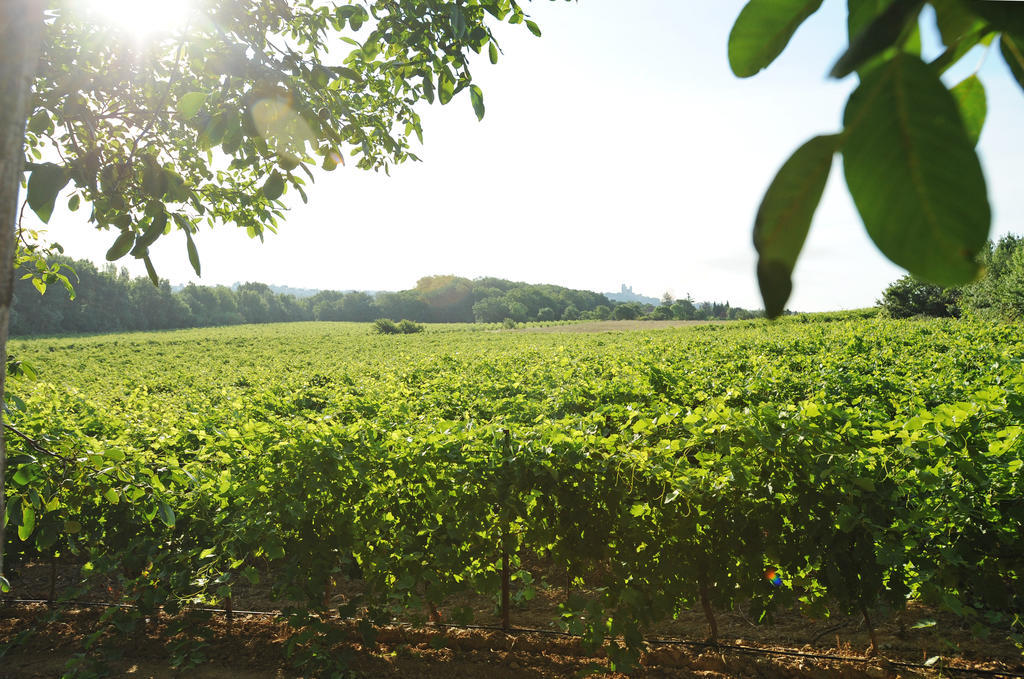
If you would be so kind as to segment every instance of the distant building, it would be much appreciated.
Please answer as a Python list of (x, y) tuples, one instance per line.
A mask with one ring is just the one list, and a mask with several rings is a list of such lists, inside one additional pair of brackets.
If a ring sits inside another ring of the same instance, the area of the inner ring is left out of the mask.
[(656, 306), (661, 304), (661, 298), (643, 296), (638, 294), (633, 291), (632, 287), (622, 283), (620, 292), (604, 293), (609, 300), (622, 303), (629, 302), (638, 302), (642, 304), (648, 304)]

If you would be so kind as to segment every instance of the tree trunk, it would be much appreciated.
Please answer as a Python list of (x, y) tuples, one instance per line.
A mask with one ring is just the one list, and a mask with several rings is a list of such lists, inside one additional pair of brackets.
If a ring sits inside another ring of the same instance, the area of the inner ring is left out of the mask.
[[(25, 128), (30, 106), (32, 79), (36, 71), (43, 25), (42, 0), (0, 0), (0, 402), (2, 402), (6, 373), (6, 347), (13, 289), (13, 267), (16, 248), (16, 227), (19, 188), (23, 172)], [(0, 578), (4, 572), (4, 554), (6, 542), (6, 441), (4, 431), (0, 425)]]

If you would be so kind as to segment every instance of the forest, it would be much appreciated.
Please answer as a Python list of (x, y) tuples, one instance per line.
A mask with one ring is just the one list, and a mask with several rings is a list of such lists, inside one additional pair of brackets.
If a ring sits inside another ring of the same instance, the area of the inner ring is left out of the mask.
[(365, 322), (382, 319), (440, 323), (465, 322), (491, 323), (566, 320), (630, 320), (648, 318), (655, 320), (732, 320), (756, 318), (760, 313), (717, 302), (695, 302), (689, 298), (674, 300), (666, 295), (660, 306), (613, 302), (603, 294), (551, 285), (535, 285), (494, 278), (469, 279), (453, 276), (431, 276), (420, 279), (412, 290), (379, 293), (323, 291), (306, 298), (274, 292), (268, 285), (251, 281), (234, 287), (188, 285), (175, 291), (166, 279), (154, 286), (147, 277), (134, 277), (110, 264), (101, 269), (89, 261), (59, 257), (50, 259), (49, 266), (59, 265), (73, 281), (74, 299), (60, 286), (47, 286), (42, 297), (32, 276), (17, 279), (10, 324), (12, 336), (121, 331), (157, 330), (259, 323), (306, 321), (336, 321)]

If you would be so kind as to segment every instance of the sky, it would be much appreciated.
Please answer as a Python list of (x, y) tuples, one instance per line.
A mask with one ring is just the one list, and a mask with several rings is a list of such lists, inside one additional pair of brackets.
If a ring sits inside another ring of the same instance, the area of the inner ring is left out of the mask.
[[(637, 293), (729, 302), (735, 306), (760, 309), (751, 232), (757, 207), (775, 172), (796, 148), (813, 135), (837, 131), (855, 78), (833, 81), (825, 76), (845, 46), (845, 2), (830, 0), (802, 26), (778, 60), (752, 79), (737, 79), (727, 65), (727, 37), (744, 1), (582, 0), (575, 2), (536, 0), (525, 7), (544, 32), (538, 39), (520, 25), (497, 30), (505, 54), (495, 67), (482, 59), (475, 63), (474, 78), (484, 91), (487, 114), (477, 122), (466, 90), (447, 105), (423, 108), (424, 145), (413, 149), (424, 161), (393, 167), (391, 177), (350, 168), (319, 173), (304, 206), (294, 192), (284, 195), (290, 209), (278, 231), (259, 243), (232, 226), (204, 227), (196, 238), (202, 262), (201, 280), (190, 269), (182, 233), (161, 238), (151, 250), (158, 273), (173, 283), (226, 284), (252, 280), (301, 288), (383, 290), (409, 289), (424, 275), (451, 274), (472, 278), (490, 276), (607, 292), (629, 284)], [(838, 158), (795, 272), (790, 310), (817, 311), (871, 306), (903, 271), (889, 262), (870, 241), (849, 198)], [(1024, 232), (1024, 198), (1018, 168), (1024, 167), (1024, 95), (995, 51), (974, 50), (946, 78), (952, 85), (978, 68), (988, 94), (988, 118), (979, 146), (993, 208), (993, 236)], [(61, 243), (69, 256), (101, 262), (115, 235), (88, 226), (86, 209), (70, 214), (60, 200), (46, 237)], [(930, 14), (923, 15), (926, 54), (938, 54)], [(118, 262), (135, 275), (146, 275), (141, 262), (127, 257)]]

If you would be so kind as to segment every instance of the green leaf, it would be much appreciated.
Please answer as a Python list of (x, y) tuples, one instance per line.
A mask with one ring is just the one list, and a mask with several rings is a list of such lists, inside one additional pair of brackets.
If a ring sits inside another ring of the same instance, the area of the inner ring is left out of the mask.
[(277, 200), (282, 194), (284, 190), (284, 181), (282, 176), (279, 172), (275, 170), (270, 175), (262, 187), (261, 191), (268, 200)]
[(525, 23), (528, 29), (531, 33), (537, 37), (541, 37), (542, 33), (537, 23), (531, 20), (526, 20)]
[(78, 210), (80, 205), (80, 195), (76, 193), (71, 196), (68, 202), (68, 206), (69, 210), (73, 212)]
[(8, 579), (2, 575), (0, 575), (0, 593), (7, 593), (11, 591), (11, 585)]
[(153, 285), (159, 287), (159, 278), (150, 258), (147, 254), (143, 259), (148, 276)]
[(1000, 50), (1004, 60), (1020, 86), (1024, 89), (1024, 38), (1006, 33), (1000, 34)]
[(750, 0), (740, 13), (730, 33), (728, 45), (728, 57), (733, 73), (742, 78), (753, 76), (772, 63), (784, 49), (799, 26), (821, 6), (823, 0)]
[(105, 256), (108, 261), (115, 261), (128, 253), (132, 248), (135, 241), (135, 233), (130, 230), (124, 230), (118, 237), (113, 244), (108, 250)]
[(362, 79), (359, 73), (353, 69), (346, 67), (338, 66), (340, 67), (333, 67), (334, 72), (339, 76), (355, 82), (361, 82)]
[(836, 63), (830, 74), (834, 78), (842, 78), (856, 70), (872, 58), (895, 44), (910, 21), (916, 18), (924, 0), (895, 0), (854, 39), (847, 50)]
[(168, 527), (174, 527), (176, 520), (175, 514), (173, 510), (166, 502), (160, 501), (158, 505), (156, 517)]
[(422, 84), (424, 97), (431, 105), (434, 101), (434, 87), (432, 77), (428, 72), (423, 75), (423, 82)]
[(440, 103), (444, 105), (451, 101), (454, 94), (455, 83), (446, 69), (441, 72), (438, 78), (438, 94)]
[(198, 252), (190, 231), (186, 229), (187, 251), (189, 261), (197, 276), (201, 276), (200, 262)]
[(41, 109), (31, 117), (27, 125), (27, 130), (35, 134), (40, 134), (52, 129), (53, 126), (48, 113), (45, 109)]
[(499, 53), (497, 45), (493, 41), (489, 43), (489, 59), (492, 64), (497, 64), (499, 57)]
[(22, 507), (22, 521), (18, 528), (18, 536), (23, 541), (27, 540), (31, 535), (35, 526), (35, 510), (29, 505), (25, 503)]
[(930, 64), (941, 75), (978, 44), (990, 44), (994, 36), (990, 27), (981, 22), (977, 29), (962, 37), (955, 43), (944, 51), (940, 56), (933, 60)]
[(922, 629), (934, 627), (938, 624), (934, 619), (922, 619), (911, 626), (909, 629)]
[(994, 0), (975, 0), (970, 3), (970, 8), (979, 15), (997, 30), (1017, 35), (1024, 35), (1024, 8), (1016, 1)]
[(178, 101), (177, 106), (177, 110), (179, 114), (183, 119), (188, 120), (194, 117), (199, 111), (207, 99), (208, 94), (203, 92), (193, 91), (182, 96)]
[(972, 281), (979, 271), (975, 259), (987, 240), (991, 216), (986, 187), (978, 157), (968, 137), (953, 95), (945, 88), (935, 71), (915, 56), (902, 54), (867, 75), (851, 96), (844, 113), (845, 135), (843, 150), (844, 171), (849, 189), (871, 238), (887, 257), (920, 279), (942, 285), (961, 285)]
[(12, 477), (12, 481), (17, 484), (23, 486), (31, 482), (34, 476), (30, 467), (21, 467)]
[(272, 560), (282, 558), (285, 556), (285, 552), (284, 547), (279, 538), (273, 536), (269, 543), (264, 548), (268, 558)]
[(847, 24), (847, 39), (851, 45), (861, 32), (875, 20), (878, 16), (882, 14), (889, 5), (892, 0), (847, 0), (848, 13)]
[(782, 167), (769, 187), (759, 208), (755, 222), (753, 240), (759, 256), (757, 268), (759, 283), (768, 318), (774, 318), (781, 314), (792, 290), (791, 275), (805, 240), (829, 175), (834, 155), (839, 149), (840, 137), (836, 135), (814, 137), (799, 148)]
[(471, 85), (470, 90), (470, 95), (473, 108), (478, 120), (482, 120), (485, 114), (485, 108), (483, 98), (483, 94), (480, 88), (476, 85)]
[(980, 79), (976, 76), (972, 75), (959, 83), (950, 90), (958, 105), (968, 137), (972, 144), (976, 146), (983, 128), (987, 113), (987, 106), (985, 89)]
[(161, 197), (168, 191), (168, 178), (163, 167), (158, 166), (155, 161), (148, 162), (143, 170), (143, 178), (142, 187), (145, 194), (157, 198)]
[(167, 212), (158, 212), (151, 220), (137, 239), (135, 249), (142, 253), (136, 256), (145, 256), (144, 250), (154, 243), (157, 238), (164, 233), (168, 220)]
[(451, 25), (456, 38), (460, 39), (464, 37), (467, 31), (466, 19), (462, 9), (457, 3), (450, 6), (450, 15)]
[(117, 490), (113, 488), (109, 488), (103, 493), (103, 497), (113, 504), (118, 504), (120, 496)]
[(48, 223), (53, 211), (56, 199), (60, 191), (66, 186), (70, 179), (64, 167), (51, 163), (43, 163), (34, 168), (28, 181), (27, 192), (27, 201), (29, 206), (37, 215), (42, 222)]
[(936, 16), (936, 24), (944, 46), (951, 47), (955, 45), (966, 36), (974, 32), (985, 24), (979, 18), (963, 0), (930, 0)]

